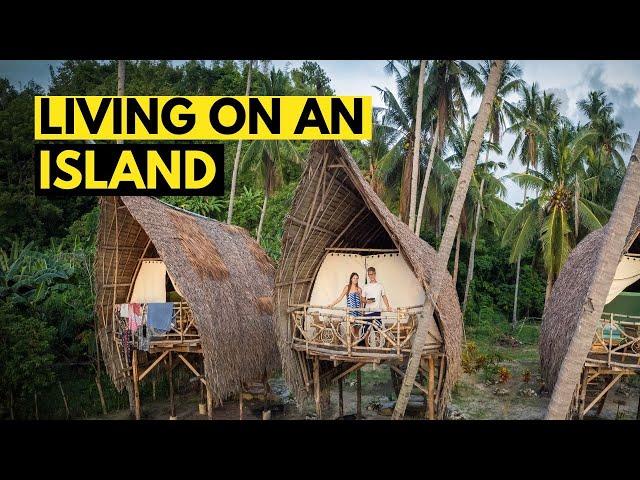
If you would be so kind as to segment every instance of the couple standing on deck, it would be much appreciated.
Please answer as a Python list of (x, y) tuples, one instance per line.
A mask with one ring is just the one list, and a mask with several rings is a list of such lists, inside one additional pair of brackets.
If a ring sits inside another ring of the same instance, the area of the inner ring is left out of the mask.
[[(385, 311), (391, 310), (383, 285), (376, 280), (376, 271), (374, 267), (367, 268), (368, 282), (362, 289), (358, 284), (359, 276), (355, 272), (350, 275), (349, 284), (344, 287), (339, 297), (327, 307), (332, 308), (347, 295), (347, 309), (360, 309), (366, 307), (372, 309), (364, 313), (363, 317), (372, 317), (381, 326), (382, 301), (385, 305)], [(362, 316), (361, 312), (357, 310), (353, 312), (347, 311), (351, 317)]]

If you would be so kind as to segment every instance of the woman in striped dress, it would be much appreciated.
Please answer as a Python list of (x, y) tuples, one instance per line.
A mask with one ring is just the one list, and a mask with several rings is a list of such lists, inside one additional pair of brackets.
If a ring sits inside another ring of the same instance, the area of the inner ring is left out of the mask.
[[(355, 272), (350, 275), (349, 282), (343, 289), (339, 297), (331, 304), (327, 308), (331, 308), (341, 301), (346, 296), (347, 315), (354, 317), (362, 316), (363, 312), (356, 310), (361, 308), (362, 289), (358, 286), (359, 275)], [(352, 335), (358, 340), (360, 336), (360, 326), (353, 324), (353, 331)]]

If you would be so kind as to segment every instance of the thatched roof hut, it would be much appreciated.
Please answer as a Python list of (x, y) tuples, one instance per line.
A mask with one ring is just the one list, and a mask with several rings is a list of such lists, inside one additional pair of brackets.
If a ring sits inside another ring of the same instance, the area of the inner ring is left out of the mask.
[(105, 364), (110, 376), (119, 390), (128, 382), (115, 346), (111, 316), (113, 304), (128, 303), (137, 265), (149, 245), (165, 264), (168, 275), (192, 310), (201, 339), (206, 378), (210, 381), (212, 393), (218, 402), (241, 387), (241, 382), (259, 378), (265, 372), (280, 367), (272, 319), (272, 302), (274, 266), (262, 249), (242, 228), (229, 225), (182, 210), (151, 197), (124, 196), (120, 197), (101, 197), (95, 269), (97, 291), (96, 310), (100, 320), (99, 333)]
[[(579, 325), (583, 303), (595, 272), (597, 259), (604, 242), (604, 229), (599, 229), (586, 236), (570, 254), (561, 271), (554, 285), (543, 315), (540, 337), (540, 346), (541, 368), (544, 381), (549, 390), (553, 390), (562, 363), (567, 353), (570, 342)], [(623, 253), (640, 253), (640, 203), (636, 210)], [(583, 364), (586, 358), (579, 361)]]
[[(436, 253), (434, 249), (418, 237), (388, 209), (364, 178), (358, 166), (340, 141), (316, 141), (311, 146), (307, 164), (294, 196), (289, 214), (285, 219), (281, 261), (276, 273), (275, 306), (275, 317), (284, 376), (299, 402), (307, 395), (301, 364), (291, 346), (291, 334), (288, 316), (292, 305), (308, 302), (319, 270), (327, 254), (327, 249), (356, 247), (366, 249), (396, 249), (412, 271), (420, 285), (427, 293), (435, 269)], [(443, 340), (446, 361), (437, 408), (439, 416), (443, 415), (450, 392), (459, 374), (461, 361), (462, 323), (458, 297), (451, 278), (448, 274), (437, 306), (436, 321)], [(336, 285), (336, 295), (343, 285)]]

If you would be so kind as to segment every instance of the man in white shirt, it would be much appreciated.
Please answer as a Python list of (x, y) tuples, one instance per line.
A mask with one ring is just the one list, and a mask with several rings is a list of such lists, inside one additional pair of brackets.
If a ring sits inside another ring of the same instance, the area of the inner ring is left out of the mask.
[(362, 304), (368, 311), (363, 315), (366, 317), (376, 317), (372, 319), (380, 326), (382, 324), (380, 319), (382, 308), (382, 302), (384, 302), (386, 312), (391, 310), (383, 285), (376, 280), (376, 271), (374, 267), (370, 267), (367, 269), (368, 283), (363, 286), (362, 291)]

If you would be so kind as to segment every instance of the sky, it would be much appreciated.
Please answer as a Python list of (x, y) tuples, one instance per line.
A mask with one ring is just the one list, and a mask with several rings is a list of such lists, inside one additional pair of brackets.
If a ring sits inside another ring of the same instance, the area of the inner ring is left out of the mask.
[[(513, 60), (523, 68), (523, 79), (529, 84), (536, 82), (540, 88), (556, 95), (561, 101), (561, 112), (575, 122), (587, 121), (577, 109), (577, 101), (585, 97), (590, 90), (604, 90), (614, 106), (614, 114), (624, 125), (623, 130), (631, 136), (633, 145), (640, 132), (640, 61)], [(395, 93), (394, 79), (382, 71), (387, 60), (318, 60), (319, 64), (326, 72), (337, 95), (372, 95), (374, 106), (384, 106), (379, 93), (374, 87), (388, 88)], [(58, 66), (62, 61), (25, 61), (0, 61), (0, 77), (6, 77), (17, 87), (24, 86), (28, 81), (33, 80), (46, 88), (50, 82), (49, 66)], [(514, 141), (514, 135), (505, 134), (502, 143), (503, 154), (493, 158), (509, 164), (507, 168), (497, 174), (502, 175), (525, 169), (516, 161), (510, 164), (506, 156)], [(512, 205), (522, 201), (522, 191), (512, 182), (506, 179), (507, 191), (506, 201)], [(290, 70), (301, 65), (304, 60), (275, 60), (271, 63), (277, 68)], [(480, 105), (480, 99), (467, 95), (469, 114), (474, 115)], [(474, 64), (478, 61), (466, 60)]]

